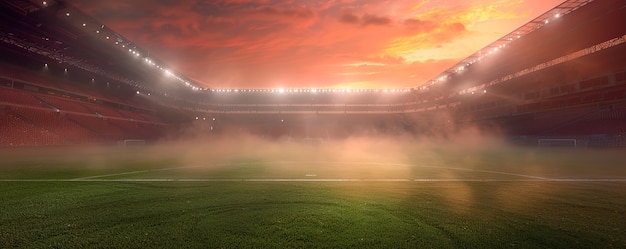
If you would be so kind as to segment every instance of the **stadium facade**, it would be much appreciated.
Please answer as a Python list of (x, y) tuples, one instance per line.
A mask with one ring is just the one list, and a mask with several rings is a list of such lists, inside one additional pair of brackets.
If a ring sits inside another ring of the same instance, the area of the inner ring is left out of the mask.
[(464, 59), (425, 84), (409, 89), (203, 89), (183, 75), (168, 69), (167, 64), (153, 57), (150, 53), (64, 1), (7, 0), (1, 3), (0, 50), (3, 55), (0, 61), (0, 146), (22, 146), (106, 143), (127, 139), (154, 140), (180, 133), (184, 126), (209, 134), (228, 134), (242, 131), (271, 138), (304, 139), (333, 139), (359, 135), (447, 136), (457, 131), (469, 128), (498, 133), (518, 142), (534, 144), (538, 138), (573, 138), (582, 140), (590, 146), (622, 146), (626, 144), (626, 41), (626, 2), (619, 0), (588, 1), (568, 0)]

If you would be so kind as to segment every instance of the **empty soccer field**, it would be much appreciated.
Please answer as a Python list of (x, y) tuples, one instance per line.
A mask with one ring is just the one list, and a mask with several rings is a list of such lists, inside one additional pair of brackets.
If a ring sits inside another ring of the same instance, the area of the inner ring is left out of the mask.
[(9, 247), (214, 247), (222, 248), (257, 247), (460, 248), (626, 248), (626, 170), (623, 150), (541, 150), (534, 148), (513, 148), (496, 145), (477, 148), (461, 145), (455, 147), (402, 143), (395, 141), (356, 140), (322, 144), (242, 142), (187, 146), (173, 144), (135, 148), (50, 149), (43, 151), (15, 150), (3, 151), (0, 167), (0, 244)]

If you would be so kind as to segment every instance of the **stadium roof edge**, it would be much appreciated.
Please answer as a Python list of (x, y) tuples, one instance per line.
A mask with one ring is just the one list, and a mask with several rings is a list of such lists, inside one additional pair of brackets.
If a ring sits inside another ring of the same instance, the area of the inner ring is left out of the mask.
[(441, 81), (446, 79), (450, 75), (461, 71), (466, 67), (477, 62), (482, 58), (504, 47), (509, 43), (526, 35), (536, 30), (549, 23), (549, 20), (555, 18), (559, 18), (595, 0), (567, 0), (562, 3), (540, 15), (527, 23), (512, 31), (460, 61), (451, 67), (445, 70), (432, 79), (426, 82), (426, 84), (416, 88), (424, 89)]
[[(111, 41), (123, 51), (127, 51), (133, 55), (142, 58), (146, 65), (152, 66), (157, 69), (162, 71), (167, 75), (172, 77), (179, 81), (186, 86), (194, 90), (198, 90), (202, 89), (197, 83), (181, 73), (172, 69), (161, 60), (154, 57), (152, 53), (136, 44), (129, 39), (123, 36), (110, 28), (105, 24), (97, 20), (92, 16), (85, 13), (78, 8), (73, 6), (66, 0), (58, 0), (54, 1), (62, 6), (61, 10), (64, 11), (66, 17), (78, 18), (81, 22), (74, 23), (79, 26), (82, 22), (82, 27), (96, 27), (95, 32), (105, 39)], [(89, 35), (93, 35), (94, 33), (88, 31), (95, 31), (90, 29), (91, 30), (83, 32)], [(43, 7), (49, 7), (54, 4), (48, 3), (41, 6)]]

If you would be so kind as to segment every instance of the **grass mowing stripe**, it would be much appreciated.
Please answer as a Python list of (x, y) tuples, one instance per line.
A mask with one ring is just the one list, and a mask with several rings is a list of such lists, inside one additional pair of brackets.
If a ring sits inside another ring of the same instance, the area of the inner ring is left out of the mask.
[(114, 248), (161, 247), (226, 248), (249, 247), (281, 247), (292, 248), (311, 247), (356, 248), (500, 248), (505, 247), (528, 248), (622, 248), (626, 246), (624, 214), (619, 208), (625, 205), (626, 193), (621, 183), (578, 184), (563, 182), (518, 182), (511, 185), (500, 182), (444, 182), (429, 184), (413, 184), (409, 182), (339, 182), (335, 183), (267, 182), (180, 182), (176, 185), (165, 182), (112, 182), (107, 180), (81, 183), (77, 188), (77, 182), (1, 182), (0, 231), (0, 244), (9, 247), (103, 247)]
[[(318, 164), (322, 165), (335, 164), (355, 164), (364, 165), (387, 166), (415, 167), (422, 168), (444, 169), (461, 171), (485, 173), (520, 177), (544, 180), (549, 180), (549, 178), (524, 174), (513, 173), (490, 170), (473, 169), (469, 168), (422, 165), (395, 163), (365, 162), (349, 162), (317, 161), (272, 161), (263, 163), (268, 164), (291, 164), (295, 165), (306, 164)], [(190, 166), (174, 167), (154, 169), (133, 171), (108, 174), (75, 178), (72, 180), (80, 180), (118, 176), (146, 173), (162, 171), (168, 171), (181, 169), (198, 168), (205, 166), (209, 167), (222, 166), (234, 166), (253, 165), (258, 163), (248, 162), (242, 162), (238, 163), (221, 163), (198, 165)], [(389, 181), (389, 179), (385, 179), (384, 181)]]

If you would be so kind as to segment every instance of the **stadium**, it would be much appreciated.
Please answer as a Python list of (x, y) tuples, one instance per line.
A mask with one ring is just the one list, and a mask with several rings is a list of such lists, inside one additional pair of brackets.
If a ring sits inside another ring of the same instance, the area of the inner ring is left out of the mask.
[(68, 1), (3, 0), (0, 4), (0, 181), (0, 244), (9, 247), (196, 247), (237, 248), (242, 247), (477, 248), (626, 248), (626, 174), (624, 150), (626, 137), (626, 2), (619, 0), (566, 0), (461, 60), (429, 80), (407, 88), (337, 88), (327, 87), (233, 88), (209, 87), (171, 68), (166, 61), (110, 28)]

